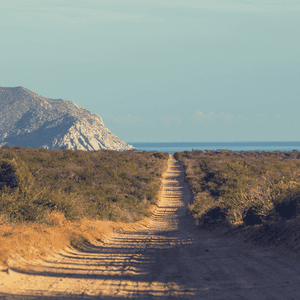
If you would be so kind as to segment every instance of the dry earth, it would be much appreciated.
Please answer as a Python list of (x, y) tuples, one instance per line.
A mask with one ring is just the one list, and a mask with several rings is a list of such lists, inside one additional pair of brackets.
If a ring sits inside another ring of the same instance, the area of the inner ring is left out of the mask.
[(241, 238), (234, 237), (224, 238), (202, 229), (198, 230), (186, 216), (186, 210), (192, 196), (188, 186), (184, 181), (184, 168), (171, 156), (163, 181), (163, 192), (158, 208), (146, 228), (128, 231), (116, 232), (103, 242), (87, 246), (81, 250), (68, 249), (39, 260), (11, 262), (11, 274), (1, 273), (0, 278), (0, 299), (124, 299), (128, 298), (145, 299), (228, 299), (232, 300), (237, 299), (300, 299), (300, 263), (288, 255), (280, 254), (274, 250), (260, 247), (244, 242)]

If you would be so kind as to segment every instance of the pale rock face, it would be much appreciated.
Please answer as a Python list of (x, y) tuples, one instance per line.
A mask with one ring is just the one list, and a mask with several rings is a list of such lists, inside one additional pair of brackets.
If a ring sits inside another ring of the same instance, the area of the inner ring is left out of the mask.
[(43, 97), (22, 87), (10, 88), (0, 87), (0, 145), (18, 146), (35, 148), (58, 149), (65, 147), (77, 150), (88, 150), (90, 151), (103, 149), (121, 151), (135, 149), (134, 147), (124, 142), (110, 132), (104, 125), (101, 117), (77, 105), (71, 101), (67, 101), (62, 99), (51, 99)]

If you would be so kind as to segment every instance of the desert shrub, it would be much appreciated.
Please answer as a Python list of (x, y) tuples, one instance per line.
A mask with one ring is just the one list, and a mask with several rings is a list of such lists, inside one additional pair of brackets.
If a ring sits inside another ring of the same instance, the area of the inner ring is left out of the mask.
[(251, 206), (250, 208), (244, 211), (243, 222), (244, 220), (245, 225), (253, 225), (262, 224), (262, 219), (260, 213), (260, 207), (256, 206)]
[(277, 204), (275, 208), (276, 213), (278, 213), (279, 214), (281, 218), (288, 219), (288, 220), (299, 215), (300, 205), (300, 200), (299, 196), (297, 195), (298, 197), (295, 199), (286, 199), (286, 200), (282, 202)]
[(193, 215), (199, 222), (206, 220), (216, 218), (209, 212), (219, 210), (226, 215), (226, 220), (231, 224), (242, 223), (255, 225), (278, 217), (285, 218), (294, 218), (300, 215), (299, 203), (300, 193), (300, 174), (299, 170), (300, 164), (300, 152), (295, 149), (292, 153), (276, 151), (275, 152), (243, 151), (239, 152), (231, 151), (197, 151), (187, 151), (179, 153), (175, 153), (174, 157), (180, 161), (186, 168), (186, 180), (189, 184), (195, 197), (189, 207), (189, 213)]
[(13, 188), (18, 187), (18, 182), (16, 174), (16, 166), (10, 161), (6, 160), (2, 160), (0, 164), (0, 189), (3, 190), (4, 186), (8, 187), (9, 188)]
[(2, 190), (6, 187), (12, 189), (18, 188), (21, 193), (25, 193), (26, 190), (30, 188), (30, 184), (33, 180), (32, 176), (27, 165), (21, 160), (17, 158), (9, 159), (5, 159), (0, 157), (0, 190)]
[(222, 209), (222, 208), (218, 206), (216, 207), (209, 209), (207, 213), (202, 216), (204, 226), (210, 222), (222, 221), (226, 220), (226, 210)]
[[(0, 200), (0, 214), (8, 215), (12, 221), (18, 222), (33, 221), (46, 222), (47, 212), (57, 211), (62, 212), (68, 220), (76, 220), (81, 217), (90, 217), (101, 220), (120, 220), (127, 221), (141, 218), (148, 214), (149, 206), (157, 201), (156, 197), (161, 181), (160, 177), (167, 163), (168, 154), (153, 151), (149, 152), (140, 152), (103, 150), (90, 152), (77, 150), (49, 149), (40, 149), (1, 147), (0, 152), (0, 190), (2, 198)], [(125, 215), (122, 210), (129, 210)]]
[(30, 200), (30, 196), (33, 190), (34, 178), (30, 172), (28, 167), (23, 161), (18, 158), (8, 159), (0, 158), (0, 191), (1, 195), (0, 204), (0, 211), (18, 222), (22, 222), (30, 220), (35, 220), (40, 213), (40, 209), (35, 209), (34, 204)]

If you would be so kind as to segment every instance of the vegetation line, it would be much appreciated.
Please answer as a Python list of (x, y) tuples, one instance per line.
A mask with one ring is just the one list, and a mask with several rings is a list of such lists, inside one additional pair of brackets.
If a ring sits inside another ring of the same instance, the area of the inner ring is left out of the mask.
[(291, 152), (239, 151), (222, 150), (218, 151), (205, 151), (197, 150), (174, 153), (174, 157), (183, 164), (186, 169), (186, 180), (189, 184), (193, 193), (193, 203), (190, 204), (188, 213), (192, 215), (197, 225), (203, 228), (221, 230), (225, 228), (229, 229), (233, 232), (248, 232), (251, 239), (271, 245), (283, 243), (287, 246), (291, 243), (290, 247), (296, 249), (296, 243), (299, 243), (300, 207), (300, 152), (296, 150)]
[(9, 258), (19, 255), (26, 258), (46, 255), (50, 251), (64, 248), (69, 245), (76, 247), (83, 243), (94, 242), (102, 240), (113, 231), (119, 229), (127, 229), (139, 226), (144, 226), (155, 209), (161, 190), (161, 182), (162, 174), (166, 170), (169, 155), (161, 152), (140, 152), (128, 151), (120, 152), (105, 150), (90, 152), (85, 151), (36, 149), (4, 146), (0, 150), (0, 265), (7, 266)]

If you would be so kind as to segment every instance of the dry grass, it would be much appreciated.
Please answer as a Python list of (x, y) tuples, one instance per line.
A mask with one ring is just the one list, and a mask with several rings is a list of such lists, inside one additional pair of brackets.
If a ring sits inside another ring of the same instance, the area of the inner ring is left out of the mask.
[(299, 172), (300, 162), (300, 152), (294, 151), (291, 153), (279, 152), (273, 152), (259, 153), (251, 151), (242, 154), (235, 151), (202, 151), (198, 150), (193, 152), (186, 151), (183, 153), (175, 153), (175, 157), (186, 167), (186, 178), (193, 192), (193, 202), (189, 207), (189, 211), (198, 223), (214, 222), (221, 217), (232, 226), (239, 224), (250, 225), (256, 225), (281, 219), (293, 219), (300, 215), (300, 176)]
[(300, 176), (299, 172), (300, 164), (300, 152), (295, 150), (291, 152), (263, 152), (253, 151), (243, 152), (222, 150), (218, 151), (203, 151), (198, 150), (175, 153), (174, 157), (186, 167), (186, 179), (190, 186), (193, 193), (193, 201), (189, 206), (188, 212), (194, 219), (196, 224), (201, 228), (213, 231), (218, 234), (232, 236), (243, 236), (254, 244), (278, 248), (282, 247), (283, 251), (291, 251), (300, 258)]
[[(60, 250), (68, 246), (80, 248), (80, 245), (87, 243), (94, 243), (98, 241), (103, 241), (116, 230), (129, 230), (146, 226), (150, 220), (150, 216), (139, 221), (131, 223), (93, 220), (85, 217), (77, 221), (70, 221), (66, 219), (64, 214), (60, 212), (53, 212), (48, 214), (47, 218), (53, 224), (49, 225), (34, 223), (13, 224), (9, 222), (5, 215), (0, 216), (0, 269), (7, 269), (9, 261), (19, 255), (25, 259), (33, 259), (51, 254), (51, 252)], [(149, 209), (149, 213), (154, 213), (157, 207), (157, 202), (155, 205), (151, 205)], [(157, 198), (160, 199), (162, 191), (162, 182)], [(162, 179), (168, 166), (165, 164), (161, 179)]]
[(134, 222), (150, 216), (148, 211), (149, 207), (157, 201), (156, 196), (159, 190), (161, 174), (169, 156), (161, 152), (151, 151), (137, 152), (131, 151), (119, 152), (107, 150), (101, 150), (93, 152), (69, 150), (19, 148), (0, 148), (0, 215), (4, 214), (9, 217), (10, 222), (21, 223), (29, 221), (47, 224), (47, 214), (56, 211), (64, 213), (67, 220), (76, 221), (85, 217), (92, 219), (126, 222)]

